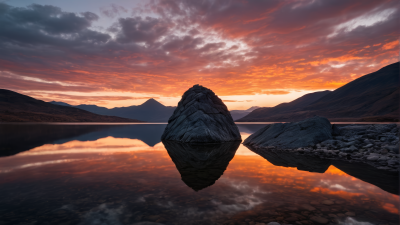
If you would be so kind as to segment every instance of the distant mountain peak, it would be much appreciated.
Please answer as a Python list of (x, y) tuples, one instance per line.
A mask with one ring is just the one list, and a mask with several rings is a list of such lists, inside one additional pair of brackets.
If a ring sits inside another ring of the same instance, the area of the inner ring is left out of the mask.
[(261, 108), (258, 106), (251, 106), (253, 107), (249, 108), (246, 110), (244, 111), (252, 111), (258, 108)]
[(140, 105), (143, 106), (147, 106), (151, 107), (158, 106), (165, 106), (153, 98), (151, 98), (149, 99), (145, 102), (142, 104)]

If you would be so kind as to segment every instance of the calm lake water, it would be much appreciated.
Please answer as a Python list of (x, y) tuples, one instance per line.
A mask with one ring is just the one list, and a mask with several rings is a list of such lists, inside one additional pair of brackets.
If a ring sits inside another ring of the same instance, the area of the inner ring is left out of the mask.
[[(314, 224), (399, 224), (399, 178), (397, 174), (384, 173), (369, 166), (275, 154), (259, 155), (240, 144), (219, 146), (193, 147), (190, 154), (184, 151), (188, 146), (165, 145), (159, 140), (166, 124), (116, 125), (3, 125), (0, 129), (0, 225), (7, 224), (117, 224), (255, 224), (275, 221), (285, 224), (309, 225)], [(265, 124), (238, 124), (243, 140)]]

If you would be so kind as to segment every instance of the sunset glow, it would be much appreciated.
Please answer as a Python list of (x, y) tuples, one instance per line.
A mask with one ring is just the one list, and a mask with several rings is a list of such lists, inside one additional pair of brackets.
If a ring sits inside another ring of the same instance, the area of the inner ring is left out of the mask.
[(0, 88), (8, 89), (46, 101), (61, 101), (71, 104), (94, 104), (110, 108), (141, 104), (149, 98), (154, 98), (166, 105), (175, 106), (184, 92), (195, 84), (200, 84), (212, 90), (225, 101), (229, 109), (246, 109), (252, 106), (272, 106), (293, 100), (307, 93), (323, 90), (333, 90), (361, 76), (375, 71), (398, 60), (399, 53), (398, 26), (399, 4), (394, 0), (323, 0), (281, 1), (277, 0), (261, 1), (180, 1), (164, 0), (130, 1), (57, 1), (40, 0), (36, 1), (25, 0), (21, 1), (0, 1)]

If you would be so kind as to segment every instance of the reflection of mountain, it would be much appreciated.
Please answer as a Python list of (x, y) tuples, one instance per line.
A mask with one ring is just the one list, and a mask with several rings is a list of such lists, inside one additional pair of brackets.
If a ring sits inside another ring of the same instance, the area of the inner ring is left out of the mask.
[(101, 130), (81, 135), (76, 137), (63, 139), (57, 141), (56, 143), (59, 144), (74, 140), (85, 141), (91, 141), (106, 137), (111, 136), (115, 138), (121, 138), (138, 139), (150, 146), (153, 146), (160, 142), (161, 142), (161, 136), (167, 124), (136, 124), (134, 125), (127, 125), (109, 126)]
[(16, 154), (20, 152), (29, 150), (36, 147), (51, 143), (54, 144), (60, 144), (75, 140), (84, 141), (91, 141), (110, 136), (117, 138), (121, 138), (138, 139), (150, 146), (154, 146), (161, 141), (161, 137), (166, 125), (162, 124), (156, 124), (116, 125), (60, 125), (38, 124), (10, 125), (4, 124), (0, 126), (0, 156), (7, 156)]
[(267, 125), (265, 124), (236, 124), (239, 130), (239, 132), (243, 132), (251, 134), (254, 133), (262, 128), (263, 128)]
[(4, 124), (0, 126), (0, 156), (8, 156), (16, 154), (20, 152), (26, 151), (45, 144), (52, 143), (58, 140), (63, 139), (72, 139), (77, 136), (86, 134), (104, 129), (106, 126), (82, 125), (48, 125), (44, 124), (38, 125), (26, 125), (28, 124), (14, 125)]
[(292, 153), (288, 152), (273, 152), (269, 150), (265, 149), (255, 148), (251, 146), (246, 145), (249, 149), (263, 157), (276, 166), (291, 167), (297, 167), (298, 170), (313, 172), (324, 173), (328, 169), (331, 164), (331, 160), (317, 158), (308, 156), (296, 155)]
[(361, 180), (374, 185), (390, 193), (399, 195), (399, 174), (391, 172), (379, 170), (372, 166), (366, 164), (358, 163), (351, 163), (343, 161), (333, 161), (332, 165), (333, 165), (342, 171), (348, 174)]
[(276, 166), (293, 167), (297, 167), (298, 170), (313, 172), (323, 173), (332, 165), (351, 176), (374, 185), (392, 194), (399, 194), (399, 174), (380, 170), (367, 164), (342, 161), (337, 160), (333, 161), (326, 159), (315, 158), (310, 156), (298, 155), (288, 152), (273, 152), (266, 149), (257, 149), (251, 146), (246, 146), (252, 151), (258, 154), (269, 161), (271, 163)]
[(172, 160), (175, 164), (185, 184), (192, 188), (193, 190), (198, 191), (214, 184), (224, 172), (234, 156), (236, 151), (240, 144), (240, 142), (228, 142), (220, 144), (192, 144), (169, 141), (162, 141)]

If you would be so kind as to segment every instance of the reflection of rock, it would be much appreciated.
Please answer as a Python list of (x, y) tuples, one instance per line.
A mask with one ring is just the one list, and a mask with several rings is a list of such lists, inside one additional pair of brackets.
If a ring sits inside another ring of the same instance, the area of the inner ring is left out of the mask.
[(331, 160), (326, 159), (322, 159), (309, 156), (298, 155), (291, 152), (277, 151), (271, 151), (270, 149), (256, 148), (250, 146), (246, 146), (252, 151), (258, 154), (269, 161), (271, 163), (276, 166), (293, 167), (297, 167), (298, 170), (313, 172), (323, 173), (329, 168)]
[(381, 170), (367, 164), (359, 163), (351, 163), (343, 161), (333, 161), (333, 165), (342, 171), (348, 174), (361, 180), (374, 185), (390, 193), (399, 195), (399, 174), (387, 171)]
[(280, 148), (290, 149), (302, 147), (305, 147), (319, 143), (328, 139), (332, 139), (332, 130), (330, 122), (325, 118), (316, 116), (302, 121), (289, 123), (277, 123), (268, 125), (262, 129), (249, 136), (244, 142), (244, 144), (262, 147), (272, 146)]
[(184, 94), (173, 114), (170, 118), (161, 139), (164, 140), (192, 143), (215, 143), (237, 141), (241, 141), (241, 137), (239, 131), (230, 114), (227, 108), (220, 98), (214, 94), (211, 90), (199, 85), (194, 85), (194, 86), (184, 93)]
[(193, 144), (168, 141), (163, 141), (163, 143), (181, 175), (182, 179), (185, 183), (187, 185), (196, 191), (203, 189), (214, 184), (224, 172), (234, 156), (236, 151), (240, 144), (240, 142), (229, 142), (217, 144)]
[(71, 138), (108, 128), (110, 126), (86, 125), (62, 125), (40, 124), (21, 124), (17, 125), (13, 124), (4, 124), (0, 126), (0, 156), (8, 156), (16, 154), (20, 152), (26, 151), (39, 146), (50, 143), (53, 143), (59, 140)]

